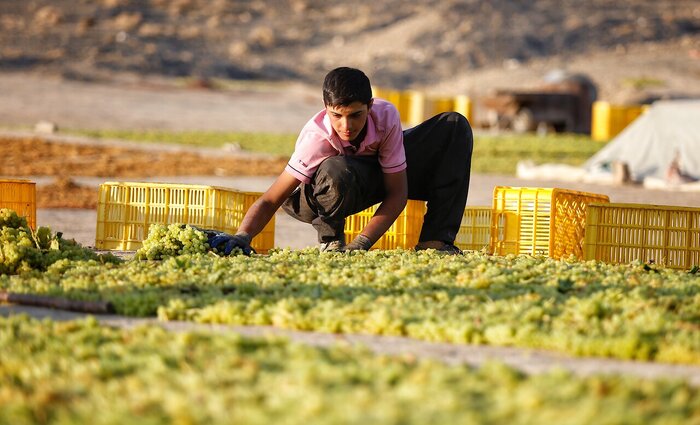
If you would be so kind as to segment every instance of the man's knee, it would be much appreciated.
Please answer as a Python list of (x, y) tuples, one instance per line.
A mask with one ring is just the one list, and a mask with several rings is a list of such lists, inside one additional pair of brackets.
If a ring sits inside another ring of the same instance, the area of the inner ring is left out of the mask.
[(348, 166), (347, 159), (341, 156), (326, 158), (320, 165), (316, 172), (312, 181), (312, 191), (315, 204), (323, 211), (329, 212), (338, 208), (338, 206), (343, 204), (346, 196), (353, 184), (352, 180), (353, 176)]
[(341, 156), (334, 156), (326, 159), (320, 164), (313, 178), (313, 185), (317, 187), (325, 187), (329, 189), (342, 190), (348, 185), (348, 179), (351, 178), (346, 158)]
[(445, 112), (441, 114), (441, 118), (452, 127), (457, 140), (463, 140), (465, 144), (468, 153), (471, 155), (473, 148), (473, 133), (469, 122), (465, 116), (460, 113), (452, 111), (453, 112)]
[(443, 112), (442, 114), (444, 119), (449, 122), (456, 122), (460, 124), (461, 125), (468, 125), (468, 121), (465, 116), (458, 112), (452, 111), (448, 111), (450, 112)]
[(318, 168), (316, 172), (316, 177), (320, 176), (334, 178), (339, 178), (342, 174), (342, 170), (347, 169), (347, 159), (342, 156), (332, 156), (322, 161)]
[(465, 116), (458, 112), (452, 112), (446, 112), (446, 118), (448, 122), (454, 122), (457, 127), (461, 128), (468, 129), (471, 135), (471, 128), (470, 124), (468, 120)]

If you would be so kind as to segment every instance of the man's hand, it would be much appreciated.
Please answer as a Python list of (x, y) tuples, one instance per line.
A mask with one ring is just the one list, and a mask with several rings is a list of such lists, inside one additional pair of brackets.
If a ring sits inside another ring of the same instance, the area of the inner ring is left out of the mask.
[(373, 244), (371, 240), (367, 237), (361, 234), (359, 234), (352, 242), (348, 244), (342, 249), (344, 252), (358, 250), (363, 250), (367, 251), (371, 248)]
[(244, 232), (240, 232), (234, 235), (232, 235), (222, 232), (218, 232), (216, 233), (208, 233), (208, 243), (210, 247), (224, 253), (226, 255), (230, 255), (233, 250), (237, 248), (241, 250), (245, 256), (255, 252), (250, 245), (252, 239), (250, 235)]

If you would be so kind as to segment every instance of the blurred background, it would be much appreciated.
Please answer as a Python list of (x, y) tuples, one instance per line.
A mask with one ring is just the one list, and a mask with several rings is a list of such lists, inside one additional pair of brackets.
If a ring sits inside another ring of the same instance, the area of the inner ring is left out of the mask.
[(82, 81), (98, 81), (127, 75), (187, 78), (206, 86), (213, 79), (235, 80), (296, 81), (316, 86), (328, 70), (341, 64), (365, 69), (375, 85), (398, 89), (416, 89), (475, 96), (500, 87), (530, 87), (554, 69), (588, 75), (599, 88), (599, 98), (618, 103), (653, 96), (698, 95), (698, 73), (700, 5), (692, 0), (578, 1), (574, 0), (494, 1), (452, 0), (406, 2), (397, 0), (359, 0), (351, 2), (329, 2), (317, 0), (234, 1), (218, 0), (46, 0), (18, 1), (0, 0), (0, 70), (44, 73)]

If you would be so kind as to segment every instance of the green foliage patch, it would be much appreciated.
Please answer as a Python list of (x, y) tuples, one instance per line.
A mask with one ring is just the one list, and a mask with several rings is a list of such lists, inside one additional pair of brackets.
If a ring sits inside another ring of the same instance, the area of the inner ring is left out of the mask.
[(98, 139), (116, 139), (136, 142), (174, 144), (189, 145), (195, 147), (205, 147), (216, 148), (231, 144), (239, 146), (244, 150), (282, 156), (290, 156), (293, 151), (297, 135), (289, 134), (237, 132), (203, 131), (182, 131), (150, 130), (105, 130), (71, 129), (65, 132)]
[(517, 163), (524, 160), (532, 160), (535, 164), (552, 163), (565, 164), (575, 166), (581, 165), (605, 145), (602, 143), (593, 141), (590, 137), (586, 136), (567, 134), (557, 134), (542, 136), (531, 134), (518, 135), (514, 134), (495, 135), (481, 134), (476, 133), (472, 161), (472, 172), (488, 174), (504, 174), (511, 175), (515, 174)]

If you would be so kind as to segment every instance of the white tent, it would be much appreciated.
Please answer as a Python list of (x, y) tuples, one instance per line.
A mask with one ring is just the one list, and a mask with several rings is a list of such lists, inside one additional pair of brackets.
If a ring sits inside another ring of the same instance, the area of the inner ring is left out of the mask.
[(586, 162), (583, 167), (590, 173), (601, 170), (616, 161), (621, 161), (628, 165), (632, 180), (643, 181), (648, 178), (665, 179), (670, 166), (676, 159), (681, 174), (693, 179), (700, 179), (700, 100), (675, 100), (671, 101), (657, 101), (649, 109), (626, 128), (605, 147)]

